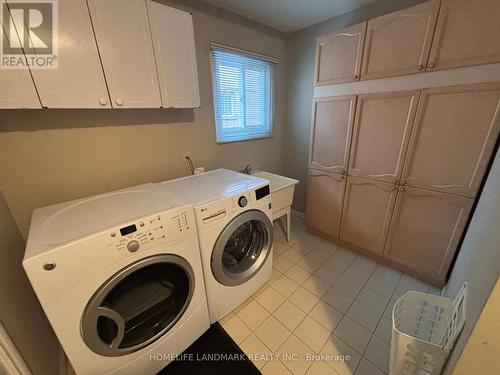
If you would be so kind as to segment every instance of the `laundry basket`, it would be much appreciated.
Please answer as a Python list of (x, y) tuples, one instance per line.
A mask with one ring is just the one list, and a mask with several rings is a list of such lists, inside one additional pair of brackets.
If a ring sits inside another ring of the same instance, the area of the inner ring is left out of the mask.
[(457, 337), (464, 325), (466, 314), (465, 303), (468, 284), (464, 283), (457, 296), (453, 299), (412, 291), (406, 293), (395, 303), (392, 313), (392, 336), (390, 356), (390, 375), (436, 375), (440, 374)]

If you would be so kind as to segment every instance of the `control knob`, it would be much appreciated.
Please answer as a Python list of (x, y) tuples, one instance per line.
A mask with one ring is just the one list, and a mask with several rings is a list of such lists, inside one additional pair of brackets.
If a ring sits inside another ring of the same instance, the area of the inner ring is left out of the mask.
[(129, 252), (135, 252), (139, 249), (140, 245), (138, 241), (137, 240), (133, 240), (129, 242), (128, 241), (127, 248)]
[(248, 201), (246, 197), (245, 196), (241, 196), (238, 200), (238, 205), (243, 208), (244, 207), (248, 204)]

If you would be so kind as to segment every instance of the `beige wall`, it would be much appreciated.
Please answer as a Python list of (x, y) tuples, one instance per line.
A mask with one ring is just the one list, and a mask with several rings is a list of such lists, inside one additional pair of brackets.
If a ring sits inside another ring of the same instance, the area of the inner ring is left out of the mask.
[(58, 368), (59, 346), (56, 338), (37, 301), (34, 293), (22, 268), (21, 263), (24, 253), (24, 242), (6, 205), (0, 192), (0, 319), (34, 375), (52, 375), (57, 374)]
[[(8, 205), (24, 237), (28, 231), (31, 213), (34, 208), (150, 181), (170, 179), (188, 174), (189, 170), (183, 156), (189, 154), (197, 165), (211, 169), (221, 167), (241, 169), (249, 162), (254, 167), (276, 172), (284, 173), (284, 141), (287, 98), (286, 93), (287, 74), (286, 37), (280, 33), (196, 1), (164, 1), (193, 13), (202, 108), (193, 110), (158, 109), (154, 110), (0, 110), (0, 185)], [(216, 145), (209, 54), (209, 41), (214, 41), (277, 57), (280, 61), (276, 69), (274, 138), (221, 145)]]
[(456, 346), (450, 357), (448, 365), (444, 374), (450, 374), (463, 349), (500, 274), (500, 233), (499, 229), (500, 217), (500, 152), (497, 153), (479, 200), (456, 262), (447, 285), (444, 289), (444, 296), (454, 297), (464, 282), (470, 282), (467, 307), (467, 320), (463, 331), (457, 342)]
[(338, 30), (356, 23), (364, 21), (396, 10), (406, 8), (425, 0), (378, 0), (365, 6), (292, 34), (290, 42), (290, 65), (289, 70), (288, 95), (287, 140), (285, 171), (287, 175), (303, 182), (297, 186), (294, 201), (294, 208), (299, 211), (305, 211), (305, 201), (307, 170), (313, 90), (314, 67), (316, 38), (321, 35)]

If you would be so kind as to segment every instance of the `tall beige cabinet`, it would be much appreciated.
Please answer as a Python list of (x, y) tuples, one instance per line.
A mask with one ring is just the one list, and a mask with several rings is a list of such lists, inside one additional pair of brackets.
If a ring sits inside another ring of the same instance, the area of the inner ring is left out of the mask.
[[(500, 132), (500, 83), (488, 83), (445, 86), (366, 93), (361, 89), (354, 95), (321, 97), (313, 99), (306, 221), (309, 229), (339, 244), (346, 246), (401, 269), (436, 285), (443, 285), (459, 246)], [(483, 0), (432, 0), (317, 39), (316, 85), (338, 83), (330, 73), (321, 75), (325, 67), (344, 66), (349, 60), (354, 71), (359, 67), (358, 51), (351, 45), (351, 56), (324, 53), (323, 49), (341, 36), (354, 45), (354, 30), (366, 29), (360, 80), (411, 74), (418, 75), (430, 70), (500, 61), (500, 49), (490, 31), (498, 29), (498, 22), (493, 23), (489, 15), (484, 17), (485, 24), (480, 26), (477, 20), (488, 6), (493, 14), (500, 12), (500, 3)], [(483, 53), (473, 50), (468, 57), (435, 47), (452, 45), (454, 31), (460, 22), (470, 26), (468, 37), (461, 31), (465, 42), (483, 37), (485, 46)], [(359, 83), (353, 82), (351, 91), (355, 92)], [(472, 9), (470, 3), (476, 4), (477, 8)]]

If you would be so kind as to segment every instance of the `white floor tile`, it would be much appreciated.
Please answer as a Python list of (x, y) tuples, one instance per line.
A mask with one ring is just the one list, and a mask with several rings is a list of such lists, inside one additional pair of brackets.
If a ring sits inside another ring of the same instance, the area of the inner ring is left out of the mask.
[(322, 297), (326, 292), (330, 286), (331, 284), (321, 279), (315, 275), (311, 275), (302, 285), (303, 287), (318, 297)]
[(284, 252), (289, 249), (290, 246), (280, 241), (274, 241), (273, 246), (273, 252), (274, 258), (276, 258)]
[(281, 294), (286, 297), (288, 297), (298, 288), (298, 284), (291, 280), (291, 279), (284, 275), (282, 275), (282, 276), (272, 283), (271, 286), (277, 291)]
[(356, 254), (348, 250), (339, 247), (332, 257), (333, 258), (334, 258), (338, 261), (349, 264), (353, 262), (356, 257)]
[(374, 332), (380, 319), (382, 315), (382, 312), (378, 312), (370, 308), (359, 301), (355, 300), (348, 310), (346, 315), (351, 318), (356, 322), (368, 329), (372, 332)]
[(282, 272), (273, 267), (272, 269), (272, 273), (270, 279), (266, 282), (269, 284), (271, 284), (273, 282), (282, 275)]
[(289, 261), (283, 254), (273, 260), (273, 268), (277, 269), (279, 272), (284, 273), (294, 266), (294, 262)]
[(353, 348), (360, 353), (363, 353), (367, 346), (369, 342), (372, 335), (372, 332), (360, 325), (350, 318), (346, 316), (344, 317), (335, 329), (334, 334)]
[(271, 360), (266, 363), (266, 364), (261, 370), (262, 374), (265, 375), (291, 375), (292, 373), (287, 369), (285, 365), (278, 360)]
[(322, 298), (323, 302), (324, 301), (344, 314), (346, 312), (351, 304), (354, 300), (353, 298), (342, 292), (338, 290), (333, 287), (331, 287)]
[(379, 322), (375, 331), (375, 335), (376, 335), (387, 343), (389, 344), (391, 343), (392, 333), (392, 320), (384, 316)]
[(312, 258), (308, 255), (307, 255), (297, 262), (297, 265), (302, 268), (311, 273), (315, 272), (316, 270), (322, 266), (323, 263), (324, 262), (318, 259)]
[(388, 281), (373, 275), (372, 275), (368, 281), (367, 281), (365, 286), (368, 288), (373, 290), (378, 293), (390, 298), (396, 287), (396, 282), (392, 281)]
[(293, 331), (300, 323), (306, 316), (306, 313), (304, 312), (295, 305), (287, 300), (276, 309), (273, 313), (276, 319), (282, 323), (286, 327), (290, 330)]
[(289, 260), (290, 262), (295, 263), (299, 261), (304, 255), (304, 254), (298, 251), (291, 247), (287, 250), (280, 256), (282, 256)]
[(336, 251), (336, 247), (333, 245), (330, 246), (330, 244), (325, 245), (323, 244), (319, 244), (318, 246), (311, 251), (308, 255), (310, 258), (324, 262), (330, 258), (334, 253)]
[(432, 286), (430, 286), (428, 293), (436, 296), (441, 296), (442, 290), (442, 289)]
[(362, 358), (362, 359), (356, 370), (355, 375), (383, 375), (385, 374), (370, 362), (364, 358)]
[(326, 328), (308, 315), (299, 325), (294, 331), (294, 334), (299, 338), (312, 349), (313, 349), (315, 353), (319, 353), (326, 341), (330, 337), (331, 331)]
[(344, 272), (341, 277), (345, 277), (358, 281), (362, 283), (366, 283), (370, 277), (372, 273), (371, 271), (366, 271), (362, 269), (356, 267), (351, 264)]
[(353, 262), (351, 265), (362, 270), (366, 272), (372, 273), (374, 271), (378, 264), (375, 262), (363, 256), (358, 256)]
[(401, 277), (403, 273), (399, 271), (384, 265), (378, 265), (373, 274), (374, 275), (388, 281), (395, 282), (397, 283)]
[(307, 356), (313, 355), (314, 353), (307, 345), (298, 338), (292, 334), (287, 339), (284, 343), (279, 349), (277, 353), (280, 355), (280, 359), (287, 368), (295, 375), (304, 375), (312, 362), (307, 360)]
[(301, 287), (297, 288), (290, 296), (288, 300), (293, 303), (305, 312), (308, 313), (316, 304), (319, 300), (319, 298), (307, 290)]
[(364, 282), (356, 280), (346, 277), (343, 275), (334, 283), (334, 287), (344, 293), (354, 298), (357, 296), (363, 287), (364, 286)]
[(403, 274), (397, 285), (398, 288), (409, 290), (413, 290), (417, 291), (426, 292), (428, 291), (430, 286), (426, 283), (413, 277), (406, 274)]
[(252, 301), (254, 299), (251, 297), (249, 298), (248, 298), (240, 304), (240, 305), (233, 309), (233, 312), (236, 313), (239, 311)]
[(344, 260), (342, 256), (336, 256), (337, 253), (336, 253), (328, 259), (324, 264), (326, 267), (336, 272), (337, 273), (342, 273), (349, 267), (350, 263), (350, 262)]
[(390, 345), (376, 336), (373, 336), (368, 346), (364, 355), (368, 360), (381, 370), (387, 374), (389, 370)]
[(364, 287), (360, 292), (356, 298), (358, 300), (367, 306), (368, 306), (376, 311), (380, 312), (384, 311), (389, 301), (389, 298), (378, 293), (368, 288)]
[(242, 350), (249, 358), (255, 365), (259, 370), (267, 363), (267, 359), (272, 353), (270, 349), (266, 347), (262, 341), (254, 334), (252, 334), (247, 338), (239, 345)]
[(339, 375), (339, 373), (337, 372), (330, 366), (324, 362), (320, 361), (317, 361), (312, 363), (312, 364), (309, 368), (306, 374), (309, 375)]
[(244, 340), (251, 334), (251, 330), (247, 327), (239, 317), (235, 315), (222, 324), (224, 329), (238, 345)]
[(264, 307), (262, 307), (259, 303), (253, 300), (249, 303), (239, 311), (237, 313), (238, 317), (252, 330), (254, 330), (268, 318), (270, 314)]
[(316, 245), (318, 241), (315, 241), (300, 239), (293, 244), (292, 243), (292, 248), (293, 248), (303, 254), (306, 255), (312, 251)]
[(267, 310), (272, 313), (274, 311), (285, 301), (285, 297), (283, 296), (271, 287), (267, 287), (264, 291), (255, 298), (257, 302), (263, 306)]
[(331, 331), (333, 331), (343, 317), (345, 315), (328, 304), (320, 300), (314, 307), (309, 314), (310, 316), (321, 324), (326, 328)]
[(361, 358), (361, 355), (347, 344), (334, 335), (331, 335), (320, 353), (330, 356), (330, 358), (324, 361), (327, 363), (341, 375), (352, 375), (354, 372)]
[(330, 268), (325, 265), (323, 265), (314, 272), (314, 276), (315, 275), (325, 281), (331, 285), (335, 282), (340, 278), (343, 271), (340, 271), (334, 270)]
[(265, 320), (254, 332), (257, 337), (270, 349), (274, 352), (279, 348), (290, 334), (291, 332), (274, 317), (271, 316)]
[(311, 275), (311, 273), (302, 268), (297, 265), (295, 265), (284, 274), (294, 281), (299, 284), (301, 284), (307, 280)]

